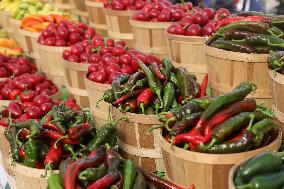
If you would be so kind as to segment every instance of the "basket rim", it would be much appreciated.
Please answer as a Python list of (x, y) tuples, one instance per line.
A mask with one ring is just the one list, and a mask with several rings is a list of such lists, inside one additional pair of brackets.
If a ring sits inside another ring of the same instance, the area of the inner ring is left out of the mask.
[(179, 41), (190, 42), (199, 42), (203, 44), (204, 44), (207, 39), (207, 37), (203, 36), (190, 36), (178, 35), (172, 34), (168, 32), (166, 32), (167, 36), (168, 39), (179, 40)]
[(130, 25), (134, 27), (142, 28), (153, 29), (165, 29), (170, 26), (170, 25), (175, 22), (154, 22), (144, 21), (134, 20), (131, 16), (130, 21)]

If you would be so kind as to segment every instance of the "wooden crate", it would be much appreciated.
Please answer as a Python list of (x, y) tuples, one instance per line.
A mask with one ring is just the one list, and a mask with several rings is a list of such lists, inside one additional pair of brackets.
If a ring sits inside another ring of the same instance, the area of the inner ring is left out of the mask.
[(100, 128), (101, 127), (108, 122), (109, 112), (109, 108), (110, 104), (107, 103), (103, 101), (103, 100), (98, 103), (98, 107), (96, 106), (98, 101), (102, 99), (103, 97), (104, 92), (109, 89), (111, 89), (111, 85), (109, 84), (102, 84), (91, 81), (85, 77), (84, 78), (85, 84), (89, 100), (91, 109), (95, 118), (96, 127)]
[(168, 49), (168, 53), (169, 57), (174, 65), (174, 66), (178, 67), (180, 66), (184, 67), (191, 73), (197, 76), (198, 82), (202, 82), (202, 80), (207, 72), (207, 61), (206, 56), (204, 50), (204, 46), (206, 38), (204, 37), (195, 37), (187, 36), (175, 35), (168, 33), (166, 35), (167, 39)]
[(119, 119), (127, 116), (128, 120), (126, 121), (120, 121), (117, 126), (118, 143), (121, 151), (121, 155), (125, 158), (133, 160), (136, 166), (139, 166), (148, 171), (157, 171), (155, 170), (164, 171), (164, 163), (162, 157), (160, 145), (160, 141), (159, 130), (154, 130), (153, 133), (148, 133), (148, 129), (156, 125), (161, 124), (155, 115), (148, 115), (129, 113), (122, 113), (116, 108), (112, 107), (111, 112), (113, 119)]
[(130, 24), (131, 24), (134, 37), (134, 46), (135, 48), (143, 53), (148, 54), (152, 54), (156, 56), (161, 59), (167, 57), (168, 55), (167, 43), (166, 36), (166, 29), (173, 23), (169, 22), (146, 22), (130, 19)]
[(60, 47), (50, 46), (46, 46), (39, 44), (38, 43), (38, 48), (41, 62), (40, 66), (42, 71), (46, 76), (49, 79), (58, 86), (60, 86), (65, 85), (64, 68), (62, 61), (63, 61), (62, 55), (63, 51), (69, 49), (68, 47)]
[(205, 50), (207, 58), (209, 79), (209, 83), (212, 89), (213, 98), (233, 90), (233, 88), (237, 86), (242, 82), (252, 82), (256, 84), (257, 90), (248, 97), (253, 98), (259, 103), (264, 103), (266, 106), (271, 107), (272, 101), (271, 86), (271, 82), (268, 74), (267, 59), (269, 55), (267, 54), (250, 54), (234, 52), (228, 51), (207, 46), (205, 46)]
[(130, 19), (133, 15), (137, 13), (137, 11), (123, 10), (125, 11), (113, 10), (103, 8), (103, 11), (106, 17), (107, 29), (109, 37), (112, 38), (117, 41), (120, 40), (122, 40), (126, 42), (129, 48), (130, 47), (134, 47), (134, 38), (132, 28), (130, 24)]
[(106, 19), (105, 15), (103, 11), (103, 3), (101, 2), (94, 2), (90, 0), (85, 0), (86, 5), (89, 17), (89, 22), (90, 26), (95, 28), (97, 33), (100, 35), (105, 36), (107, 36), (107, 28)]
[(197, 189), (228, 189), (228, 185), (229, 173), (232, 166), (241, 162), (262, 152), (269, 151), (274, 151), (278, 150), (281, 145), (282, 139), (282, 131), (280, 130), (278, 137), (272, 143), (267, 146), (254, 150), (246, 152), (230, 154), (211, 154), (201, 153), (189, 151), (183, 149), (172, 145), (168, 142), (162, 137), (161, 145), (164, 162), (166, 169), (166, 174), (169, 179), (173, 182), (177, 184), (188, 188), (191, 184), (195, 184)]
[(79, 105), (85, 107), (89, 107), (89, 101), (87, 92), (86, 87), (84, 82), (84, 78), (87, 72), (89, 64), (79, 63), (69, 62), (71, 61), (62, 60), (64, 67), (65, 78), (66, 82), (66, 86), (68, 90), (74, 97)]
[[(18, 189), (46, 189), (48, 185), (48, 178), (50, 174), (50, 171), (46, 172), (48, 173), (47, 177), (43, 178), (41, 178), (41, 175), (45, 175), (45, 170), (43, 169), (30, 168), (17, 163), (14, 163), (10, 162), (12, 163), (12, 167), (11, 168), (15, 175), (15, 179), (16, 185)], [(58, 170), (54, 170), (54, 173), (59, 173), (59, 171)]]

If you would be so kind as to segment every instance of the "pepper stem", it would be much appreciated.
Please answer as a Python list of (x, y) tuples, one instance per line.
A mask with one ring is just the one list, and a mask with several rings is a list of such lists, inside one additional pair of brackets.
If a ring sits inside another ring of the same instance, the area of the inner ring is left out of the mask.
[(217, 138), (213, 138), (210, 143), (210, 144), (205, 146), (206, 149), (209, 149), (213, 146), (218, 142), (218, 139)]
[(169, 127), (171, 123), (176, 121), (176, 118), (175, 117), (171, 117), (173, 118), (169, 118), (166, 122), (165, 127), (168, 131), (171, 131), (170, 127)]
[(47, 171), (50, 170), (52, 174), (53, 170), (52, 167), (50, 163), (49, 163), (45, 165), (45, 174), (44, 175), (42, 174), (41, 173), (40, 177), (43, 178), (47, 177)]
[(145, 113), (144, 103), (142, 103), (144, 102), (140, 103), (140, 107), (142, 112), (142, 114), (146, 114)]
[(158, 129), (163, 127), (163, 125), (156, 125), (152, 126), (151, 128), (149, 128), (147, 132), (149, 133), (154, 131), (152, 130)]
[(237, 186), (237, 189), (251, 189), (252, 188), (252, 184), (250, 183), (240, 186)]
[(113, 122), (112, 123), (115, 127), (117, 125), (119, 121), (127, 121), (128, 119), (126, 116), (121, 118), (120, 118), (116, 120)]
[(130, 108), (132, 107), (128, 106), (123, 110), (122, 111), (123, 113), (128, 112), (132, 109)]
[(57, 143), (64, 139), (67, 139), (69, 137), (65, 135), (65, 136), (60, 137), (62, 138), (57, 139), (55, 143), (54, 144), (54, 148), (57, 149)]
[(254, 114), (250, 114), (250, 119), (251, 117), (247, 130), (252, 131), (252, 128), (255, 116)]

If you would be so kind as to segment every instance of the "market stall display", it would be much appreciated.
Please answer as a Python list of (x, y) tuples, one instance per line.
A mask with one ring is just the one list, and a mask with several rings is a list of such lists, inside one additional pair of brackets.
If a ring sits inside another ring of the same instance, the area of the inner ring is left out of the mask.
[(264, 152), (251, 158), (244, 162), (240, 165), (236, 165), (232, 168), (230, 172), (229, 189), (253, 189), (261, 187), (262, 188), (280, 188), (284, 186), (283, 174), (283, 163), (281, 159), (283, 159), (283, 152)]
[[(254, 84), (250, 83), (242, 83), (232, 91), (213, 99), (207, 98), (195, 99), (176, 110), (160, 114), (160, 121), (164, 122), (162, 146), (163, 157), (166, 169), (166, 173), (169, 179), (183, 186), (188, 186), (191, 181), (199, 188), (227, 188), (229, 169), (235, 164), (266, 150), (278, 150), (282, 140), (282, 132), (279, 127), (277, 122), (265, 111), (257, 106), (255, 100), (251, 99), (245, 99), (247, 95), (256, 89)], [(183, 179), (183, 175), (187, 175), (187, 179)], [(171, 145), (177, 146), (171, 149)], [(201, 169), (205, 169), (205, 171), (197, 171)]]

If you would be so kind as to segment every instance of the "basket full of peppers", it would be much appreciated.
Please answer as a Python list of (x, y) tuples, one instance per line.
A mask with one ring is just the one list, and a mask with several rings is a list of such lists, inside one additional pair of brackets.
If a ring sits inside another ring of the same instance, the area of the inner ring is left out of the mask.
[[(270, 51), (277, 51), (283, 49), (284, 39), (283, 40), (284, 33), (272, 24), (271, 18), (263, 21), (259, 20), (245, 21), (233, 22), (220, 28), (206, 43), (205, 52), (208, 59), (208, 73), (210, 76), (209, 80), (212, 90), (213, 96), (218, 96), (230, 91), (241, 81), (250, 81), (255, 83), (258, 87), (258, 89), (251, 96), (259, 101), (264, 102), (266, 106), (271, 106), (271, 94), (270, 81), (267, 68), (267, 58)], [(264, 75), (260, 79), (259, 75)]]
[[(188, 99), (203, 95), (206, 87), (202, 87), (196, 82), (196, 78), (190, 74), (183, 68), (175, 68), (168, 59), (163, 59), (161, 66), (154, 63), (147, 66), (140, 61), (138, 61), (141, 70), (131, 75), (120, 75), (113, 80), (111, 89), (106, 91), (103, 97), (105, 102), (111, 103), (113, 105), (112, 112), (112, 116), (117, 119), (126, 116), (128, 120), (120, 122), (117, 128), (120, 148), (124, 152), (123, 156), (127, 158), (133, 157), (142, 159), (140, 165), (149, 171), (160, 170), (164, 170), (159, 141), (159, 131), (154, 131), (153, 135), (147, 133), (149, 129), (156, 125), (160, 125), (159, 121), (155, 115), (161, 112), (168, 111), (174, 108), (180, 107), (183, 100), (185, 101)], [(145, 149), (147, 149), (148, 153), (145, 153)], [(129, 148), (133, 149), (135, 150), (129, 150)]]
[(229, 189), (263, 189), (267, 188), (272, 189), (280, 189), (284, 187), (284, 178), (283, 163), (284, 151), (280, 152), (264, 152), (257, 155), (251, 158), (239, 165), (235, 165), (230, 172), (229, 185)]
[(273, 99), (273, 107), (272, 107), (276, 118), (282, 123), (284, 123), (284, 118), (283, 114), (284, 110), (284, 104), (282, 100), (282, 91), (284, 90), (283, 86), (284, 86), (283, 66), (284, 64), (283, 60), (284, 56), (284, 51), (277, 51), (279, 52), (275, 52), (271, 53), (268, 59), (268, 62), (269, 74), (272, 84), (272, 93), (274, 98)]
[[(267, 150), (276, 150), (280, 147), (282, 134), (277, 122), (273, 120), (268, 109), (262, 106), (258, 106), (254, 100), (245, 97), (255, 90), (256, 86), (252, 83), (245, 82), (240, 84), (230, 92), (215, 98), (202, 98), (192, 99), (180, 108), (158, 115), (160, 121), (164, 123), (164, 127), (162, 133), (163, 139), (161, 144), (166, 171), (170, 179), (181, 185), (186, 186), (195, 179), (191, 177), (187, 180), (177, 180), (184, 175), (190, 175), (189, 171), (195, 173), (196, 178), (205, 178), (206, 181), (195, 183), (197, 187), (203, 188), (208, 185), (207, 181), (214, 183), (214, 177), (220, 174), (222, 178), (217, 181), (219, 183), (208, 188), (216, 189), (223, 185), (227, 188), (228, 176), (228, 168), (246, 158), (250, 157)], [(200, 171), (205, 163), (210, 174), (205, 171)], [(183, 171), (179, 171), (181, 166), (184, 166)]]
[[(89, 153), (93, 151), (101, 145), (108, 143), (111, 146), (115, 146), (117, 142), (115, 127), (118, 121), (111, 121), (96, 131), (93, 115), (89, 109), (73, 109), (69, 106), (73, 103), (66, 101), (52, 107), (52, 109), (41, 119), (31, 119), (21, 122), (10, 122), (4, 133), (10, 145), (10, 149), (12, 170), (15, 174), (16, 180), (16, 184), (18, 188), (47, 188), (47, 181), (46, 177), (48, 173), (59, 169), (60, 162), (67, 159), (75, 160), (79, 158), (88, 156)], [(26, 185), (27, 187), (22, 186), (23, 182), (31, 183)], [(34, 183), (39, 183), (35, 185)]]
[[(61, 161), (59, 173), (54, 173), (49, 176), (48, 183), (48, 189), (75, 189), (79, 188), (94, 189), (109, 189), (107, 188), (116, 189), (124, 188), (127, 189), (145, 189), (149, 188), (164, 189), (185, 189), (182, 187), (178, 186), (173, 183), (140, 168), (135, 166), (133, 161), (128, 159), (122, 159), (118, 153), (118, 147), (110, 148), (106, 148), (105, 146), (101, 146), (92, 152), (89, 156), (73, 161), (66, 160), (62, 162)], [(195, 189), (194, 185), (187, 189)]]

